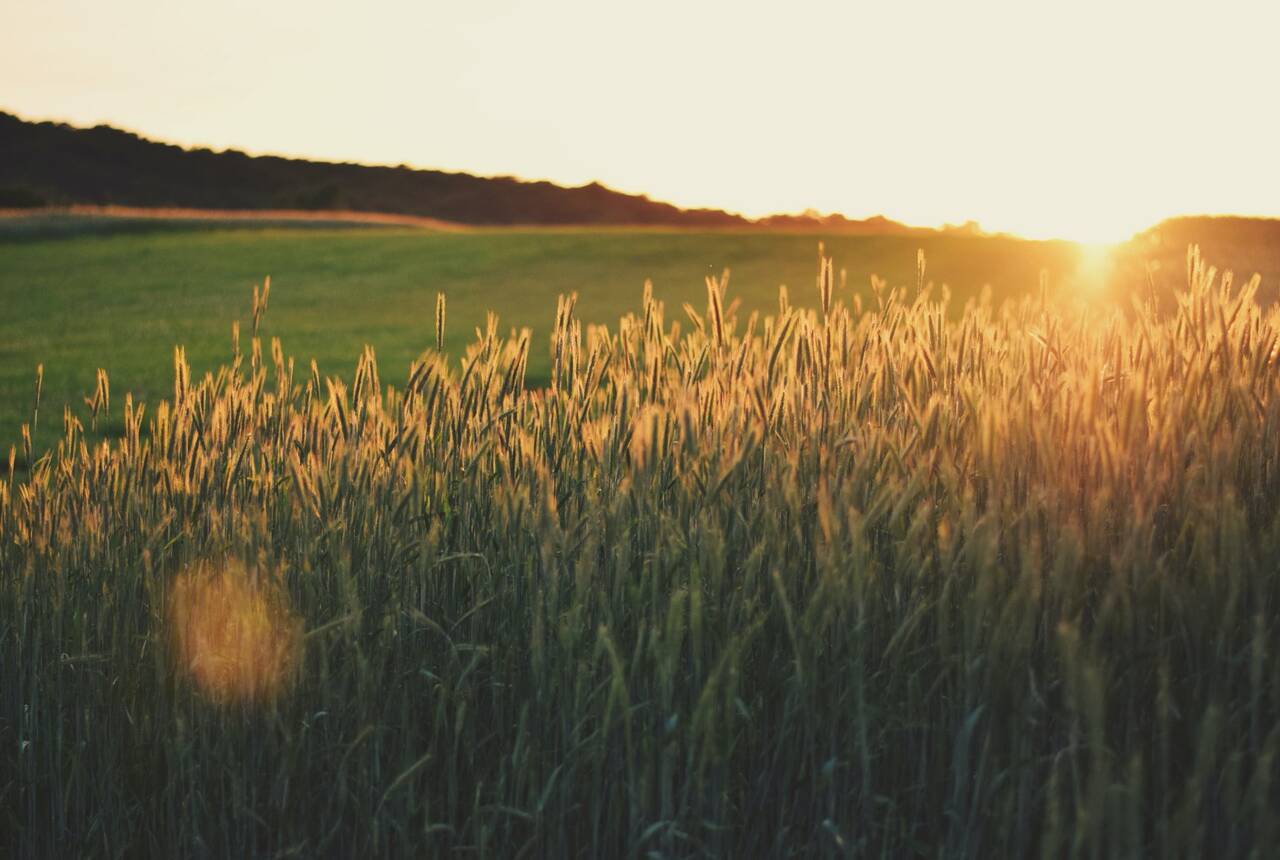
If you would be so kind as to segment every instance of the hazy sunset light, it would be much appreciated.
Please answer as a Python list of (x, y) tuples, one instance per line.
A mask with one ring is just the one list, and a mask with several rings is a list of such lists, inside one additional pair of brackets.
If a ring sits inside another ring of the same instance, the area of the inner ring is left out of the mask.
[(1280, 489), (1280, 0), (656, 1), (226, 0), (8, 0), (0, 31), (0, 488), (0, 857), (696, 857), (1197, 858), (1273, 857), (1280, 832)]
[(1175, 213), (1276, 214), (1280, 207), (1280, 174), (1273, 155), (1280, 120), (1272, 103), (1280, 6), (1247, 0), (1216, 3), (1209, 18), (1201, 4), (1158, 2), (797, 3), (761, 5), (662, 1), (644, 4), (510, 2), (321, 4), (295, 2), (166, 3), (130, 0), (110, 4), (55, 0), (7, 6), (0, 34), (0, 106), (32, 118), (118, 125), (157, 139), (217, 148), (543, 178), (570, 185), (594, 181), (681, 205), (725, 208), (752, 216), (810, 208), (861, 217), (879, 214), (921, 226), (977, 219), (986, 229), (1088, 240), (1115, 240)]

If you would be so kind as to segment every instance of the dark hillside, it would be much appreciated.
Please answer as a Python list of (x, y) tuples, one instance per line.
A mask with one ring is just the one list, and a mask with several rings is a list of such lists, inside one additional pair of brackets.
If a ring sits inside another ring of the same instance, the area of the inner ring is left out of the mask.
[(1270, 249), (1280, 248), (1280, 219), (1236, 216), (1180, 216), (1164, 220), (1140, 234), (1138, 238), (1153, 246), (1170, 247), (1183, 249), (1191, 243), (1211, 247), (1230, 248), (1238, 246), (1263, 247)]
[(1132, 246), (1142, 259), (1159, 261), (1165, 271), (1166, 283), (1176, 286), (1185, 283), (1185, 262), (1188, 246), (1197, 244), (1204, 257), (1220, 268), (1233, 270), (1239, 281), (1257, 273), (1263, 278), (1259, 297), (1262, 302), (1280, 301), (1280, 219), (1231, 216), (1183, 216), (1167, 219), (1136, 236)]
[(238, 151), (189, 150), (157, 142), (104, 125), (85, 130), (56, 122), (29, 122), (0, 111), (0, 208), (79, 204), (226, 209), (282, 209), (345, 210), (416, 215), (469, 224), (608, 224), (693, 226), (730, 226), (747, 224), (741, 217), (717, 210), (685, 210), (641, 196), (618, 193), (596, 183), (569, 189), (547, 182), (526, 182), (507, 177), (484, 178), (462, 173), (299, 160), (272, 156), (253, 157)]

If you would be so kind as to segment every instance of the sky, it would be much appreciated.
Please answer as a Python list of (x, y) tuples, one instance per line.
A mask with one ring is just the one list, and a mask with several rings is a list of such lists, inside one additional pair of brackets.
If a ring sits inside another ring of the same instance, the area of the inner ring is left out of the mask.
[(592, 181), (682, 205), (717, 207), (753, 216), (813, 209), (862, 217), (880, 214), (921, 226), (977, 220), (989, 230), (1094, 241), (1119, 239), (1174, 214), (1280, 215), (1280, 2), (1273, 0), (1054, 2), (1011, 0), (834, 2), (498, 0), (452, 2), (241, 0), (196, 3), (183, 0), (0, 0), (0, 107), (26, 118), (114, 124), (166, 142), (266, 153), (510, 175), (576, 185)]

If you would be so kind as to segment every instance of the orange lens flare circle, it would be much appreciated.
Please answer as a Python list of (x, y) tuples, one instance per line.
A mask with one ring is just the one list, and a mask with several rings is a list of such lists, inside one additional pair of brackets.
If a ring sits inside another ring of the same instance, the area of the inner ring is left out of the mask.
[(220, 703), (269, 701), (288, 688), (296, 678), (302, 649), (303, 621), (293, 612), (278, 576), (264, 571), (251, 571), (237, 561), (214, 566), (205, 562), (173, 579), (165, 606), (170, 652), (175, 671), (208, 698)]

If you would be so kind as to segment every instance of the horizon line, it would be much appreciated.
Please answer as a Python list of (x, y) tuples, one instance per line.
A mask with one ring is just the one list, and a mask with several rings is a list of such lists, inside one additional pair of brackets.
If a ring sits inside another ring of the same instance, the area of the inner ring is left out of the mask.
[[(358, 160), (257, 149), (237, 144), (220, 147), (205, 143), (159, 139), (142, 130), (103, 120), (85, 125), (59, 118), (46, 116), (34, 118), (0, 105), (0, 112), (25, 123), (61, 126), (78, 131), (105, 129), (129, 135), (151, 144), (175, 147), (185, 152), (209, 152), (215, 154), (237, 154), (252, 158), (266, 158), (297, 162), (443, 174), (495, 181), (511, 181), (528, 185), (545, 184), (568, 190), (578, 190), (596, 187), (618, 194), (638, 198), (685, 212), (713, 212), (740, 219), (750, 226), (768, 227), (767, 220), (791, 218), (812, 220), (817, 227), (827, 220), (842, 220), (853, 225), (880, 220), (908, 229), (943, 233), (967, 230), (981, 236), (1016, 238), (1037, 241), (1060, 241), (1088, 244), (1094, 243), (1059, 235), (1033, 235), (1014, 231), (985, 229), (979, 219), (948, 220), (933, 224), (910, 223), (888, 216), (883, 210), (856, 218), (843, 211), (824, 212), (812, 207), (793, 212), (775, 211), (760, 215), (751, 215), (714, 205), (688, 205), (655, 198), (644, 192), (611, 186), (596, 178), (577, 185), (550, 177), (533, 177), (507, 173), (485, 173), (473, 170), (371, 160)], [(1280, 220), (1280, 213), (1271, 214), (1236, 212), (1179, 212), (1167, 214), (1117, 242), (1128, 241), (1170, 220), (1193, 219), (1239, 218), (1253, 220)]]

